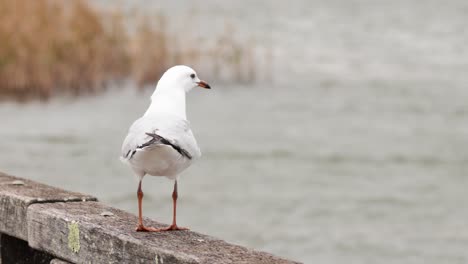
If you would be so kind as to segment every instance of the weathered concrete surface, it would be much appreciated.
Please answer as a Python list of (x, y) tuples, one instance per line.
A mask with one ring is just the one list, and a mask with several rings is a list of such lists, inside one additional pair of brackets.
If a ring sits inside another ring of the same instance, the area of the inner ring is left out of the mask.
[(0, 232), (25, 240), (27, 240), (28, 236), (27, 231), (26, 214), (28, 206), (35, 203), (44, 203), (64, 201), (96, 201), (97, 199), (91, 196), (78, 193), (70, 192), (28, 180), (7, 175), (0, 172)]
[[(294, 263), (266, 253), (255, 251), (239, 246), (233, 245), (221, 240), (194, 232), (188, 231), (179, 231), (156, 233), (143, 233), (134, 231), (137, 221), (136, 216), (97, 202), (78, 202), (72, 203), (36, 204), (30, 206), (28, 213), (29, 232), (29, 243), (31, 247), (46, 251), (65, 260), (76, 263), (214, 263)], [(163, 227), (159, 223), (146, 219), (146, 224), (158, 227)], [(113, 216), (102, 216), (101, 213), (107, 211), (112, 212)], [(77, 242), (74, 238), (77, 232), (79, 237)]]
[[(62, 264), (68, 261), (74, 263), (226, 263), (292, 263), (294, 262), (265, 253), (252, 250), (211, 237), (190, 231), (177, 231), (157, 233), (143, 233), (134, 231), (137, 220), (136, 216), (100, 203), (92, 196), (69, 192), (25, 179), (10, 176), (0, 173), (0, 264), (19, 263), (49, 263)], [(157, 227), (162, 227), (162, 225), (146, 218), (145, 223)], [(28, 257), (25, 262), (21, 262), (23, 252)]]

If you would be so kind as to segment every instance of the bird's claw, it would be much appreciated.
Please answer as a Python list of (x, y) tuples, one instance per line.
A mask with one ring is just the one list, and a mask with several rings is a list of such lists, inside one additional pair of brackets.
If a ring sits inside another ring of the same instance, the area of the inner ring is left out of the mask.
[(176, 225), (171, 225), (165, 228), (161, 228), (147, 227), (142, 225), (138, 225), (135, 230), (138, 232), (155, 232), (168, 231), (185, 230), (189, 230), (189, 228), (184, 227), (180, 227)]
[(152, 227), (146, 227), (142, 225), (138, 225), (136, 228), (136, 231), (139, 232), (159, 232), (163, 230), (161, 229), (160, 229)]
[(174, 225), (169, 226), (165, 228), (160, 229), (160, 231), (168, 231), (183, 230), (189, 230), (189, 228), (184, 227), (180, 227), (176, 225), (172, 224)]

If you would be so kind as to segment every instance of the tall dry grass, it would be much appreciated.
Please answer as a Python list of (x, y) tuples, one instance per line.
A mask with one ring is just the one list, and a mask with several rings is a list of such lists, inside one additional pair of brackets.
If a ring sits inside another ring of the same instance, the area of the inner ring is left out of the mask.
[(108, 83), (126, 79), (132, 79), (141, 86), (156, 82), (164, 71), (173, 64), (181, 63), (199, 66), (225, 80), (227, 71), (230, 77), (245, 81), (252, 81), (255, 76), (252, 47), (235, 42), (229, 29), (215, 41), (209, 48), (199, 49), (195, 46), (183, 47), (182, 43), (191, 42), (186, 39), (177, 39), (166, 30), (167, 20), (162, 16), (152, 17), (151, 20), (143, 18), (140, 22), (129, 21), (137, 26), (130, 31), (126, 26), (130, 19), (118, 12), (109, 12), (92, 8), (86, 0), (0, 0), (0, 99), (10, 98), (21, 99), (39, 98), (46, 99), (57, 94), (65, 93), (77, 95), (98, 92), (106, 88)]

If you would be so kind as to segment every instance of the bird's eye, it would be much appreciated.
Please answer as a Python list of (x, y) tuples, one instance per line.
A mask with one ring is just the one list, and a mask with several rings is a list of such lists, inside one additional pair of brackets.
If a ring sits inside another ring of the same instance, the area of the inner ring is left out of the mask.
[(190, 76), (193, 80), (195, 78), (195, 74), (192, 73)]

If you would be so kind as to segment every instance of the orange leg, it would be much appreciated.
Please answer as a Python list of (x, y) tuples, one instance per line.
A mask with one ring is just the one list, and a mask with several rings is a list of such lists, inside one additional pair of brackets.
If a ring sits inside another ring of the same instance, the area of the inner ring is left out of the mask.
[(142, 206), (142, 200), (144, 195), (141, 187), (142, 183), (142, 180), (139, 181), (139, 182), (137, 194), (138, 200), (138, 210), (139, 212), (138, 225), (136, 229), (136, 231), (145, 232), (157, 232), (162, 230), (152, 227), (146, 227), (143, 225)]
[(177, 180), (175, 180), (174, 187), (172, 195), (173, 201), (173, 220), (172, 225), (169, 226), (169, 227), (161, 229), (161, 231), (180, 230), (188, 230), (188, 228), (182, 227), (178, 227), (176, 223), (176, 207), (178, 195), (177, 186)]

